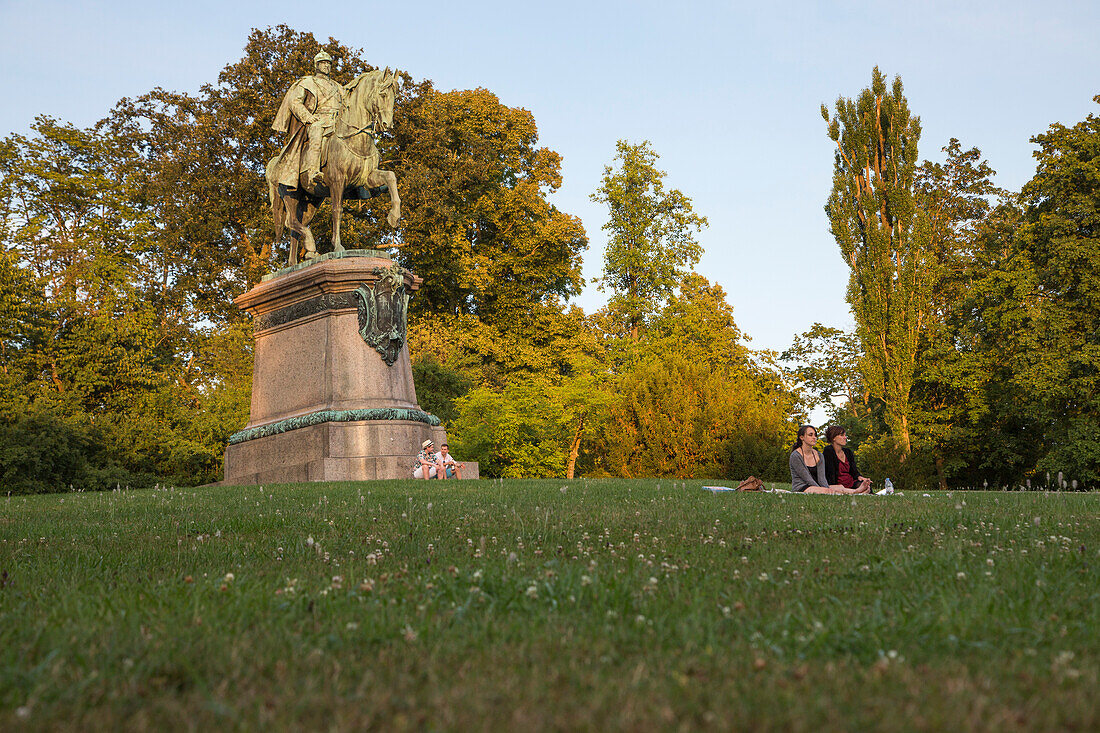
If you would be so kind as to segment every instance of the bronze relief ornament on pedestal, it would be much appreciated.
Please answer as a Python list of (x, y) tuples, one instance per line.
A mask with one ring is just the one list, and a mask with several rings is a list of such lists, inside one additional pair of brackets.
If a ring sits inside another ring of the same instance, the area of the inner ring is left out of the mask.
[(410, 297), (405, 290), (403, 273), (399, 268), (395, 267), (386, 270), (377, 267), (375, 272), (380, 276), (373, 286), (361, 285), (354, 291), (358, 299), (358, 316), (359, 332), (366, 343), (378, 351), (387, 365), (393, 366), (398, 357), (405, 342), (407, 325), (407, 310)]

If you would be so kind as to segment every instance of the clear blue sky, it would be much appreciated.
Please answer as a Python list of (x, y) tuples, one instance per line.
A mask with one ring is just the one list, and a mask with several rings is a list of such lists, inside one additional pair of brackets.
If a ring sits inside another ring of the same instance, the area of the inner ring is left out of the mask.
[[(351, 2), (343, 3), (263, 2), (79, 2), (0, 0), (0, 27), (6, 29), (0, 55), (5, 101), (0, 110), (0, 135), (25, 131), (39, 113), (86, 127), (105, 115), (118, 99), (160, 87), (192, 92), (240, 56), (250, 28), (282, 24), (364, 49), (371, 63), (398, 67), (443, 89), (485, 87), (507, 104), (530, 109), (539, 125), (541, 143), (564, 155), (564, 185), (553, 198), (562, 210), (581, 216), (591, 241), (584, 272), (592, 279), (602, 268), (604, 210), (588, 200), (620, 138), (652, 141), (670, 186), (683, 190), (712, 224), (700, 237), (705, 250), (699, 271), (726, 288), (738, 321), (756, 348), (782, 349), (815, 321), (842, 327), (851, 323), (844, 297), (847, 275), (821, 210), (831, 185), (832, 150), (818, 106), (860, 92), (876, 63), (889, 76), (901, 74), (911, 109), (923, 119), (922, 158), (935, 158), (951, 136), (982, 150), (1004, 187), (1018, 189), (1035, 171), (1029, 139), (1056, 121), (1071, 124), (1100, 109), (1090, 98), (1100, 92), (1100, 3), (1094, 1), (906, 2), (599, 2)], [(604, 297), (590, 286), (579, 302), (589, 311), (601, 305)]]

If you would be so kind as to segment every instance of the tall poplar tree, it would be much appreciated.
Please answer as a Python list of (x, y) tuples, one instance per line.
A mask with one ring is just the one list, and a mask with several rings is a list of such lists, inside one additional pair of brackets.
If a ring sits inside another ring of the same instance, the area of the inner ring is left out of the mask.
[(616, 161), (621, 165), (617, 171), (606, 165), (600, 187), (591, 197), (593, 201), (608, 205), (610, 218), (602, 228), (610, 233), (600, 288), (613, 290), (610, 306), (624, 315), (631, 339), (637, 342), (641, 328), (658, 312), (680, 282), (696, 265), (702, 253), (694, 235), (708, 224), (706, 218), (694, 213), (690, 199), (677, 189), (666, 191), (663, 180), (667, 174), (656, 167), (658, 157), (647, 140), (637, 145), (618, 140)]
[(833, 234), (851, 271), (847, 298), (852, 307), (864, 353), (861, 370), (872, 397), (883, 401), (886, 423), (905, 455), (910, 452), (909, 401), (920, 334), (928, 315), (932, 282), (931, 227), (915, 202), (914, 185), (921, 128), (919, 118), (910, 113), (900, 77), (895, 77), (891, 89), (876, 65), (872, 74), (872, 84), (855, 99), (838, 97), (832, 117), (824, 103), (820, 109), (828, 127), (828, 136), (836, 143), (833, 188), (825, 208)]

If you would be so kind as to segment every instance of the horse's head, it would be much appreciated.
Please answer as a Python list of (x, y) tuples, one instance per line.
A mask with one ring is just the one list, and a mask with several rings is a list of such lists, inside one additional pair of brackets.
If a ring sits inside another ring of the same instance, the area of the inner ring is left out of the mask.
[(360, 128), (370, 125), (376, 134), (392, 127), (394, 106), (401, 79), (397, 70), (391, 71), (388, 67), (383, 71), (376, 70), (362, 74), (347, 85), (347, 94), (345, 100), (345, 121), (353, 127)]
[(376, 125), (383, 130), (389, 129), (392, 125), (394, 107), (397, 93), (400, 87), (400, 78), (396, 69), (392, 71), (387, 67), (376, 87), (375, 102)]

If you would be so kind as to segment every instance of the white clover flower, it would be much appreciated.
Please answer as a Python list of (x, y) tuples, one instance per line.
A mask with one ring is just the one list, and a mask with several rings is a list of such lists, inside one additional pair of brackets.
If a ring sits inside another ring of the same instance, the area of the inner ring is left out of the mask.
[(227, 583), (233, 582), (235, 578), (234, 574), (231, 571), (224, 576), (224, 581)]
[(581, 586), (587, 586), (592, 584), (592, 578), (588, 575), (581, 575)]
[(538, 598), (538, 589), (535, 584), (531, 584), (525, 591), (525, 595), (530, 598)]

